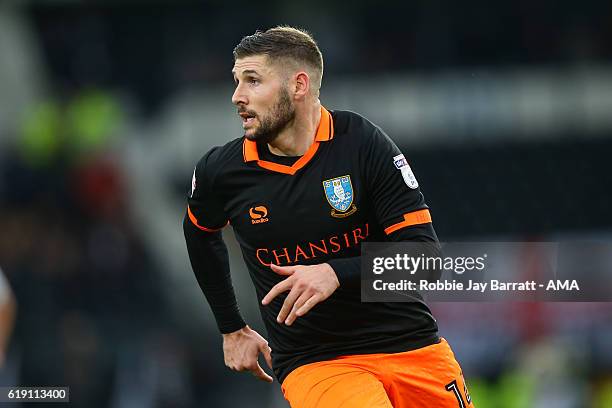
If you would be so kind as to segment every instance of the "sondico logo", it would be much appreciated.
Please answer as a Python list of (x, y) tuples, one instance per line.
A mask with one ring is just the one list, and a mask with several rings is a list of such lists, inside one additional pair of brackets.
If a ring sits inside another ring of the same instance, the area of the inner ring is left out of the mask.
[(268, 222), (270, 220), (267, 218), (268, 212), (267, 207), (263, 206), (258, 206), (250, 208), (249, 213), (251, 220), (252, 224), (256, 224)]

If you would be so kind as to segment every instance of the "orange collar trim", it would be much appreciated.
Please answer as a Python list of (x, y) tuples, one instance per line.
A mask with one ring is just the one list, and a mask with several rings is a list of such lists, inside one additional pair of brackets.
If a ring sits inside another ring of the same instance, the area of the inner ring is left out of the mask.
[(256, 161), (259, 166), (266, 169), (286, 174), (293, 175), (310, 161), (318, 149), (320, 142), (325, 142), (333, 139), (334, 133), (332, 115), (321, 105), (321, 119), (315, 135), (315, 139), (306, 153), (291, 166), (284, 165), (259, 159), (256, 142), (244, 138), (243, 145), (243, 157), (245, 162)]

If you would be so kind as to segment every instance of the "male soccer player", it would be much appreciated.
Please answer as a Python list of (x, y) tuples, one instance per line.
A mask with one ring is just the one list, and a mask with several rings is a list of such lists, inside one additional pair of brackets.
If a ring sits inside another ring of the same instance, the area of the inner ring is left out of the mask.
[[(318, 46), (307, 32), (289, 27), (278, 27), (244, 37), (234, 50), (233, 75), (236, 87), (232, 99), (243, 124), (244, 136), (207, 152), (196, 165), (183, 228), (192, 266), (222, 334), (225, 364), (234, 371), (249, 371), (264, 381), (273, 381), (257, 362), (260, 352), (280, 382), (286, 399), (293, 408), (466, 407), (472, 405), (459, 367), (447, 342), (438, 336), (436, 322), (425, 303), (417, 299), (409, 303), (361, 303), (360, 298), (360, 243), (364, 241), (412, 241), (438, 244), (429, 213), (417, 181), (403, 155), (382, 130), (358, 114), (346, 111), (329, 111), (318, 101), (324, 63)], [(231, 283), (227, 251), (219, 231), (231, 222), (255, 287), (270, 343), (246, 325), (240, 314)]]

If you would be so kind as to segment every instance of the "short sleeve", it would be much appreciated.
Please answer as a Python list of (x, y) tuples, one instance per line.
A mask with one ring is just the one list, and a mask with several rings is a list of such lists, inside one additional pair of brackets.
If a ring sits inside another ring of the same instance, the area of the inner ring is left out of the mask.
[(404, 155), (395, 144), (380, 128), (376, 127), (371, 135), (364, 143), (362, 155), (365, 185), (377, 219), (388, 235), (400, 229), (416, 225), (430, 223), (431, 217), (418, 183), (417, 179)]
[(194, 170), (191, 185), (191, 189), (188, 195), (188, 215), (191, 222), (202, 231), (213, 232), (223, 228), (227, 225), (228, 219), (224, 211), (224, 206), (218, 192), (214, 188), (211, 178), (211, 172), (209, 168), (209, 158), (214, 149), (206, 154), (198, 163)]

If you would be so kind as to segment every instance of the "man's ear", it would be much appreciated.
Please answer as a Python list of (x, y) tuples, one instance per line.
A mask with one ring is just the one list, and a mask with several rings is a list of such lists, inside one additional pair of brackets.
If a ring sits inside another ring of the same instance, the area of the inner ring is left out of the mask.
[(310, 79), (308, 74), (304, 71), (299, 71), (295, 76), (295, 92), (294, 96), (299, 99), (305, 98), (308, 93), (310, 89)]

